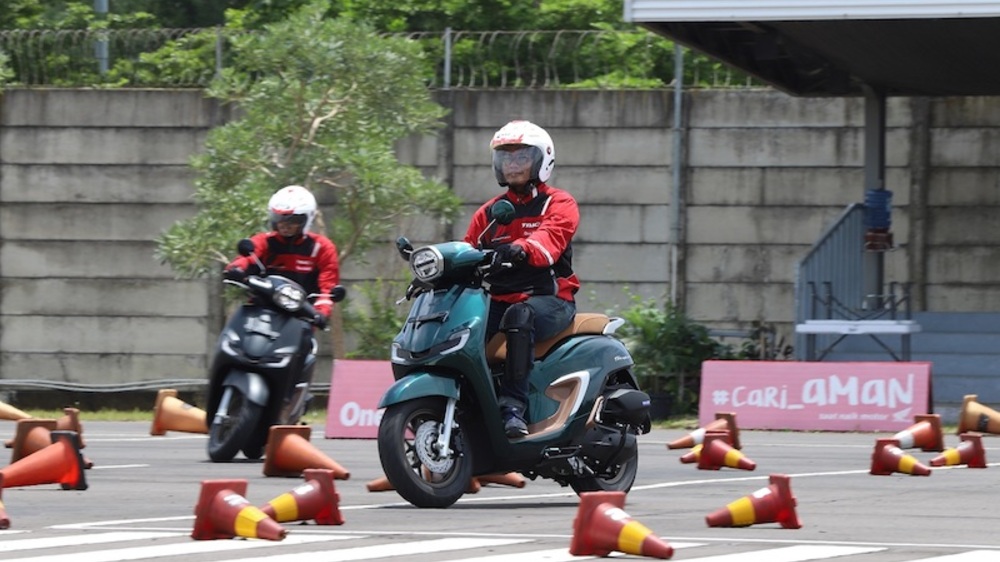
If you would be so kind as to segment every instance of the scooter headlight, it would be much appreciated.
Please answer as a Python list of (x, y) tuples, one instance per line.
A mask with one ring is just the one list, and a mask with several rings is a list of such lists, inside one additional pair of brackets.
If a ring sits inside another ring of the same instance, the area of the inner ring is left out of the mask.
[(411, 256), (410, 263), (411, 269), (418, 280), (428, 282), (438, 278), (442, 276), (444, 269), (444, 258), (436, 247), (430, 246), (415, 250)]
[(305, 294), (302, 290), (290, 285), (284, 285), (275, 291), (273, 298), (274, 302), (280, 307), (290, 312), (296, 311), (300, 309), (305, 299)]

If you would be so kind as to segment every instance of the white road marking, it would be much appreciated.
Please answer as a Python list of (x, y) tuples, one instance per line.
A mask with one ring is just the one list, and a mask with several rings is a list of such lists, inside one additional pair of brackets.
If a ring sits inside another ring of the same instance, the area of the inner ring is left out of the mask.
[[(469, 549), (479, 549), (498, 546), (507, 546), (531, 541), (520, 539), (444, 538), (432, 540), (368, 546), (334, 550), (329, 550), (284, 554), (254, 558), (252, 562), (301, 562), (305, 560), (312, 562), (341, 562), (398, 556), (435, 553)], [(235, 562), (243, 559), (219, 559), (215, 562)]]
[(122, 541), (174, 537), (183, 536), (183, 533), (169, 532), (112, 532), (97, 534), (92, 534), (38, 538), (17, 539), (0, 542), (0, 552), (10, 552), (22, 550), (98, 544), (103, 544)]
[(686, 559), (695, 562), (802, 562), (827, 559), (831, 558), (884, 551), (884, 548), (805, 545), (746, 552)]

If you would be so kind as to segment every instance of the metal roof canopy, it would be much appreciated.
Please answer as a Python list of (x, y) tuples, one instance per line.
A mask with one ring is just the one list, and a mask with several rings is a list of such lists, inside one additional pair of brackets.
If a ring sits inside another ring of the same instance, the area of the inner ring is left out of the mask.
[[(865, 134), (864, 165), (865, 191), (885, 189), (886, 96), (1000, 95), (1000, 2), (979, 0), (940, 2), (917, 0), (842, 1), (806, 0), (624, 0), (624, 17), (676, 42), (712, 56), (790, 94), (808, 97), (865, 96)], [(880, 295), (884, 286), (884, 252), (870, 252), (863, 273), (866, 295)]]
[(865, 84), (890, 96), (1000, 95), (1000, 1), (929, 2), (924, 0), (839, 1), (806, 0), (624, 0), (624, 18), (742, 70), (783, 91), (796, 96), (863, 96)]

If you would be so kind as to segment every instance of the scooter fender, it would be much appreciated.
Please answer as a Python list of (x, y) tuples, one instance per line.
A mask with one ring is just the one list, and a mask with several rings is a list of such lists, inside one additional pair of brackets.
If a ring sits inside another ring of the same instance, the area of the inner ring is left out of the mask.
[(459, 385), (457, 380), (439, 375), (425, 372), (416, 372), (399, 379), (389, 387), (383, 395), (378, 405), (380, 409), (395, 404), (418, 398), (430, 396), (439, 396), (455, 399), (459, 399)]
[(269, 388), (264, 378), (260, 374), (246, 371), (232, 370), (227, 375), (222, 384), (223, 387), (230, 386), (238, 388), (248, 400), (263, 407), (267, 406), (269, 395)]

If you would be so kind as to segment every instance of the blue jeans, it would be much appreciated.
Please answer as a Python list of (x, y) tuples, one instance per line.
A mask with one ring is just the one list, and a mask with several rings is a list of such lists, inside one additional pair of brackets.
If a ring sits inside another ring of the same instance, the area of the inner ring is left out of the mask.
[[(525, 302), (534, 310), (534, 335), (531, 352), (533, 354), (534, 342), (551, 338), (569, 326), (572, 322), (576, 312), (576, 306), (574, 302), (570, 302), (553, 295), (532, 296)], [(528, 376), (521, 380), (509, 380), (509, 377), (502, 377), (500, 393), (500, 399), (507, 398), (515, 400), (526, 407), (529, 385)], [(487, 332), (486, 337), (488, 342), (499, 330), (499, 326), (504, 313), (511, 305), (508, 303), (492, 300), (487, 325)]]

